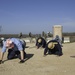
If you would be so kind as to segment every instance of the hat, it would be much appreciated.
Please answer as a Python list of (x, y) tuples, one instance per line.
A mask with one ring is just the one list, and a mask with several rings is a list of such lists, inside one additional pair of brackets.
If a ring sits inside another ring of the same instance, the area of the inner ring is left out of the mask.
[(50, 42), (48, 45), (49, 50), (50, 49), (53, 49), (55, 46), (56, 45), (52, 43), (54, 42)]
[(49, 50), (50, 49), (52, 49), (56, 46), (54, 45), (59, 43), (56, 42), (50, 42), (48, 45)]
[(38, 42), (41, 43), (42, 39), (38, 39)]
[(13, 46), (13, 42), (9, 39), (7, 39), (6, 42), (6, 47), (8, 48), (12, 48)]

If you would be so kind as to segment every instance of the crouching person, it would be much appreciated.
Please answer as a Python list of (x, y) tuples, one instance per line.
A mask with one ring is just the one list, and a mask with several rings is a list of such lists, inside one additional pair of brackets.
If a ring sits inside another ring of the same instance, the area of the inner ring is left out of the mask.
[(59, 56), (63, 55), (61, 46), (57, 40), (53, 40), (49, 41), (46, 45), (46, 46), (44, 50), (44, 57), (46, 54), (47, 56), (47, 51), (49, 55), (50, 54), (58, 55)]
[(44, 48), (45, 48), (46, 44), (46, 40), (44, 38), (40, 37), (36, 40), (36, 45), (37, 49), (41, 47)]
[(4, 55), (4, 54), (6, 51), (7, 49), (8, 51), (7, 59), (9, 60), (14, 58), (17, 57), (20, 59), (20, 63), (24, 63), (24, 61), (26, 54), (24, 50), (25, 49), (25, 45), (26, 45), (25, 41), (22, 41), (16, 38), (10, 38), (8, 39), (4, 42), (3, 47), (1, 51), (0, 59), (0, 63), (1, 65)]

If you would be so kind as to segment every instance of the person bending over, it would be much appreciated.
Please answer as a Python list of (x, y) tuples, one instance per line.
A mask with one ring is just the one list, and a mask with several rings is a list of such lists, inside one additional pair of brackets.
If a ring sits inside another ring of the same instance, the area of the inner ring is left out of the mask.
[(49, 41), (46, 45), (46, 46), (44, 50), (44, 56), (48, 54), (47, 53), (51, 55), (52, 54), (60, 56), (63, 55), (62, 51), (62, 47), (61, 46), (57, 40), (53, 40)]
[(40, 37), (36, 40), (36, 45), (37, 49), (41, 47), (44, 48), (45, 48), (46, 44), (46, 40), (44, 38)]
[(8, 51), (7, 59), (9, 60), (14, 58), (17, 57), (20, 59), (20, 63), (24, 63), (25, 55), (26, 57), (26, 52), (24, 51), (25, 49), (26, 42), (23, 40), (22, 40), (15, 38), (9, 38), (8, 40), (7, 38), (3, 45), (2, 49), (0, 53), (1, 53), (0, 56), (0, 64), (1, 64), (3, 60), (4, 54), (6, 51), (7, 49)]

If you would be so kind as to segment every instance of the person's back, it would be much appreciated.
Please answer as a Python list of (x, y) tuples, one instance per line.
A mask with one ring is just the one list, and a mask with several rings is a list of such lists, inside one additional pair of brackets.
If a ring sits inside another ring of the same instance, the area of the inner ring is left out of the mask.
[(46, 45), (45, 49), (44, 50), (44, 54), (45, 56), (48, 51), (48, 54), (55, 54), (61, 56), (62, 54), (62, 49), (58, 41), (56, 40), (50, 40)]
[(45, 48), (46, 44), (46, 40), (44, 38), (40, 37), (36, 40), (36, 45), (38, 48), (41, 47)]

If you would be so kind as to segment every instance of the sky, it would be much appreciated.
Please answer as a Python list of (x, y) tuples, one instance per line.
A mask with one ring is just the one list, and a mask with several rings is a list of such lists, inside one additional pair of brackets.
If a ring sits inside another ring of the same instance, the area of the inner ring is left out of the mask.
[(30, 32), (34, 34), (41, 33), (44, 31), (45, 32), (51, 32), (53, 31), (52, 27), (55, 25), (61, 25), (63, 28), (63, 32), (75, 32), (75, 0), (0, 0), (0, 34), (17, 34), (21, 32), (24, 34), (28, 34)]

